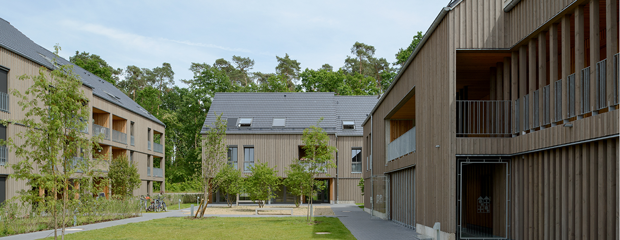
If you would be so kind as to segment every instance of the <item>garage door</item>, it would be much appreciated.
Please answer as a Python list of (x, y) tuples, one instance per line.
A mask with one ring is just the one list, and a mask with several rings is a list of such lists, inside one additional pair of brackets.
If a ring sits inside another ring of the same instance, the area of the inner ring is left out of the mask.
[(415, 184), (414, 167), (405, 169), (390, 174), (390, 219), (407, 227), (415, 228)]

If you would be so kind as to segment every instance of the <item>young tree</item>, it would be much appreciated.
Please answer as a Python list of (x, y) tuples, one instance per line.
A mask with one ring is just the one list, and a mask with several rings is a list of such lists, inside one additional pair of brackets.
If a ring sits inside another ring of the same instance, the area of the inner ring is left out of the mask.
[(236, 201), (236, 195), (240, 193), (243, 187), (243, 178), (240, 171), (236, 169), (232, 166), (228, 165), (228, 166), (222, 168), (218, 173), (216, 177), (220, 183), (219, 188), (220, 192), (226, 195), (226, 200), (229, 207)]
[[(6, 144), (10, 149), (14, 150), (19, 162), (10, 166), (15, 172), (10, 176), (20, 180), (30, 180), (32, 186), (53, 194), (45, 197), (44, 203), (51, 213), (54, 224), (54, 238), (58, 237), (57, 230), (60, 226), (63, 239), (65, 232), (65, 228), (72, 203), (77, 201), (68, 197), (79, 192), (72, 185), (79, 180), (75, 175), (78, 171), (88, 172), (91, 167), (96, 165), (95, 160), (89, 160), (89, 151), (84, 152), (79, 150), (98, 148), (99, 137), (90, 138), (81, 130), (86, 128), (90, 113), (86, 96), (82, 88), (82, 81), (72, 70), (72, 64), (62, 65), (56, 62), (60, 48), (57, 44), (53, 62), (55, 69), (51, 71), (44, 67), (40, 67), (38, 75), (23, 75), (18, 78), (32, 85), (23, 93), (15, 89), (10, 90), (18, 101), (18, 105), (25, 111), (25, 118), (12, 121), (25, 127), (16, 135), (18, 139), (12, 138), (0, 141), (0, 144)], [(32, 201), (33, 194), (26, 191), (21, 192), (22, 201)], [(9, 121), (2, 121), (2, 125), (7, 125)], [(56, 199), (59, 193), (62, 196), (60, 200)]]
[(276, 196), (275, 194), (279, 189), (280, 179), (277, 175), (278, 171), (271, 168), (266, 163), (260, 163), (257, 159), (257, 163), (253, 166), (250, 166), (251, 175), (245, 180), (245, 190), (249, 193), (251, 201), (258, 202), (260, 209), (264, 206), (265, 202), (272, 198)]
[[(300, 161), (296, 159), (289, 167), (286, 171), (287, 178), (283, 182), (286, 187), (287, 192), (296, 196), (301, 196), (306, 195), (311, 196), (310, 193), (312, 177), (306, 170), (304, 165)], [(301, 198), (295, 198), (295, 204), (297, 208), (301, 203)]]
[(200, 214), (201, 219), (203, 217), (208, 204), (208, 200), (213, 189), (217, 189), (222, 180), (215, 177), (222, 167), (224, 167), (227, 161), (227, 149), (225, 136), (226, 136), (227, 121), (221, 118), (222, 114), (216, 116), (216, 121), (212, 124), (211, 128), (207, 131), (206, 136), (202, 140), (202, 158), (201, 175), (203, 191), (203, 197), (196, 213), (195, 218)]
[(132, 195), (134, 189), (140, 186), (141, 181), (137, 169), (134, 165), (129, 163), (127, 156), (122, 155), (113, 159), (110, 165), (109, 169), (108, 176), (111, 182), (112, 192), (113, 195), (119, 195), (123, 200), (127, 197)]
[(313, 206), (313, 197), (315, 192), (315, 188), (322, 188), (322, 182), (316, 180), (317, 176), (322, 173), (327, 172), (328, 169), (335, 168), (335, 164), (333, 162), (334, 153), (337, 149), (333, 146), (329, 146), (329, 137), (325, 131), (319, 126), (323, 119), (322, 117), (315, 125), (311, 126), (303, 131), (302, 140), (304, 146), (303, 148), (306, 154), (303, 164), (305, 166), (306, 170), (311, 177), (310, 182), (310, 186), (312, 186), (309, 190), (309, 206), (308, 210), (307, 221), (310, 221), (311, 215), (311, 210)]

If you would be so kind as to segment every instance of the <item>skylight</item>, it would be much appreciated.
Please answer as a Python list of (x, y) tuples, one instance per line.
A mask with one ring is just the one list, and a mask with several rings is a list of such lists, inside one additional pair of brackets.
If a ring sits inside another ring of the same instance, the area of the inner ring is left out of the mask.
[(355, 122), (353, 121), (343, 121), (343, 129), (355, 129)]
[(272, 128), (273, 127), (285, 127), (286, 119), (287, 118), (273, 118)]
[(238, 121), (238, 127), (250, 127), (252, 123), (252, 118), (239, 118)]

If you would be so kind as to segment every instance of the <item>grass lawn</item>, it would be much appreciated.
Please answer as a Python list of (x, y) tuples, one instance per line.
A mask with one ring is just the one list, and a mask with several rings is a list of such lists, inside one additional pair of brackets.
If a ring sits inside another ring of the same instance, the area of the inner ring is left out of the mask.
[(356, 203), (356, 204), (359, 208), (364, 209), (364, 204), (362, 203)]
[[(138, 223), (132, 223), (124, 225), (66, 235), (66, 239), (309, 239), (313, 238), (334, 239), (355, 239), (348, 229), (336, 218), (320, 217), (314, 218), (315, 224), (306, 223), (305, 217), (297, 217), (275, 218), (268, 217), (262, 218), (208, 218), (195, 220), (188, 218), (180, 218), (176, 217), (152, 220)], [(332, 234), (319, 235), (315, 232), (328, 232)]]

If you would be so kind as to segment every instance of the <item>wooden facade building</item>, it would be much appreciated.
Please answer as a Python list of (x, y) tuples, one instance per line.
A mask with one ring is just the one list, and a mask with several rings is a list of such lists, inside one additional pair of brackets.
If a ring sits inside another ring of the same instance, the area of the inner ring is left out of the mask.
[[(378, 100), (377, 96), (338, 96), (333, 93), (320, 93), (216, 93), (204, 123), (202, 134), (204, 135), (213, 124), (217, 115), (222, 114), (222, 119), (227, 120), (226, 142), (228, 146), (229, 164), (233, 165), (246, 176), (251, 173), (249, 167), (258, 162), (267, 162), (268, 166), (274, 168), (283, 179), (287, 177), (285, 172), (295, 159), (303, 159), (305, 153), (303, 149), (302, 136), (304, 129), (317, 124), (322, 117), (319, 126), (329, 135), (329, 144), (338, 148), (332, 159), (337, 167), (319, 175), (317, 179), (324, 180), (327, 185), (326, 189), (318, 193), (318, 202), (329, 203), (359, 203), (363, 201), (361, 190), (358, 184), (362, 176), (362, 157), (363, 147), (361, 123)], [(271, 203), (293, 203), (296, 196), (287, 193), (285, 186), (281, 186), (276, 198), (272, 199)], [(223, 194), (215, 193), (216, 202), (225, 202)], [(239, 200), (249, 200), (245, 194), (240, 194)]]
[(364, 123), (364, 150), (365, 209), (372, 214), (400, 223), (426, 235), (435, 236), (434, 226), (439, 227), (443, 239), (618, 239), (619, 225), (619, 110), (618, 0), (454, 0), (441, 11), (390, 87), (372, 110)]
[[(88, 121), (88, 127), (82, 131), (87, 135), (102, 134), (103, 138), (99, 144), (102, 148), (102, 153), (107, 153), (108, 159), (103, 159), (108, 163), (113, 159), (121, 155), (127, 156), (131, 163), (137, 166), (142, 182), (139, 188), (134, 191), (134, 195), (144, 195), (153, 193), (153, 183), (160, 182), (162, 190), (165, 190), (164, 137), (165, 125), (159, 120), (110, 83), (79, 67), (74, 64), (73, 72), (81, 77), (83, 82), (82, 89), (88, 99), (88, 105), (91, 111), (91, 117)], [(33, 83), (17, 79), (23, 75), (39, 75), (39, 68), (55, 69), (51, 59), (56, 58), (57, 63), (63, 65), (72, 63), (59, 57), (57, 59), (54, 53), (40, 46), (31, 40), (4, 19), (0, 19), (0, 119), (10, 121), (25, 118), (25, 113), (18, 104), (18, 99), (8, 94), (12, 88), (24, 93)], [(16, 157), (15, 152), (5, 146), (0, 146), (0, 202), (18, 195), (18, 191), (31, 188), (26, 181), (19, 181), (9, 177), (13, 170), (8, 166), (19, 162)], [(18, 134), (26, 128), (22, 125), (10, 124), (6, 127), (0, 126), (0, 139), (14, 138), (19, 144)], [(103, 172), (107, 172), (108, 164), (102, 167)], [(107, 198), (109, 194), (109, 187), (105, 193)]]

